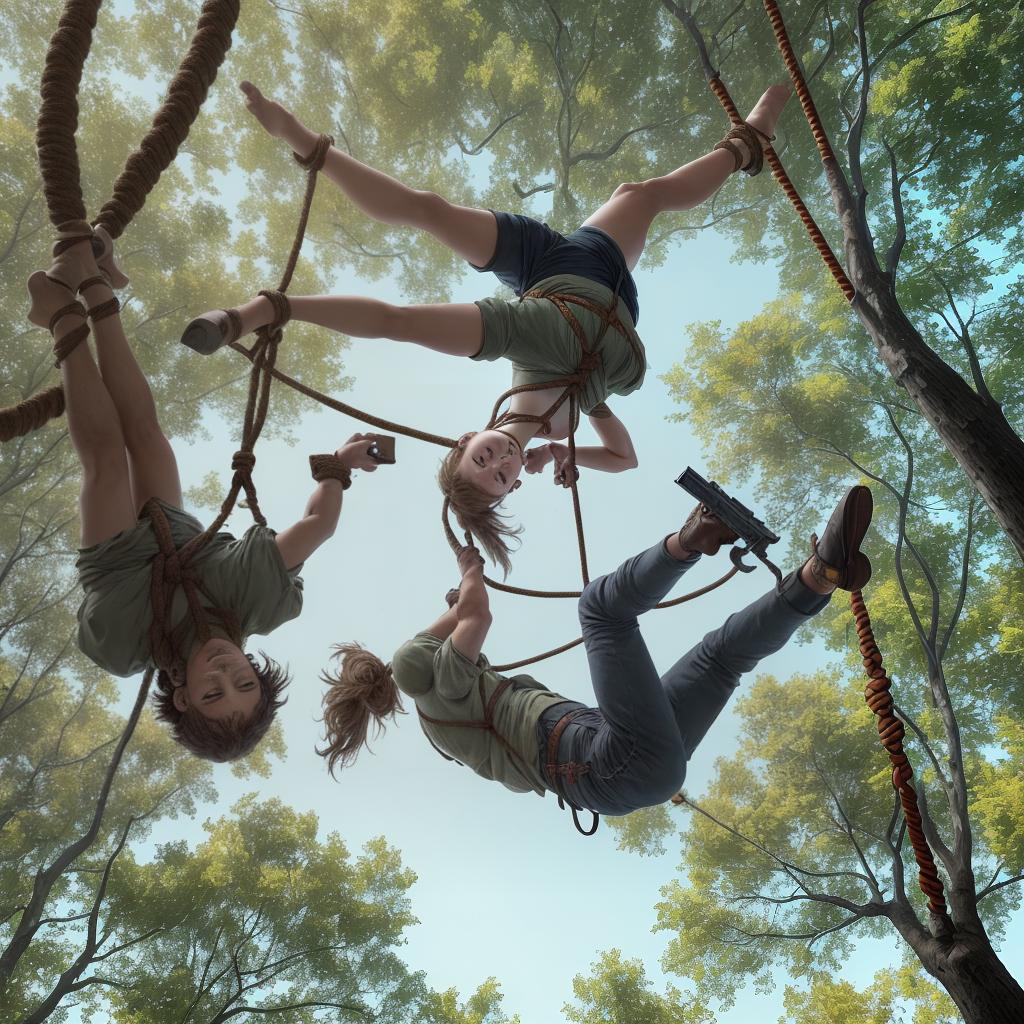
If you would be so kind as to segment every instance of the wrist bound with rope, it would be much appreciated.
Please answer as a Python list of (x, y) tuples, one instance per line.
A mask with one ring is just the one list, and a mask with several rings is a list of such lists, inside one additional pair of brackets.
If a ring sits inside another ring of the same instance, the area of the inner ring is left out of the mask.
[(333, 454), (311, 454), (309, 459), (311, 474), (314, 480), (318, 482), (331, 479), (341, 482), (342, 490), (347, 490), (351, 485), (352, 480), (351, 471), (340, 458)]

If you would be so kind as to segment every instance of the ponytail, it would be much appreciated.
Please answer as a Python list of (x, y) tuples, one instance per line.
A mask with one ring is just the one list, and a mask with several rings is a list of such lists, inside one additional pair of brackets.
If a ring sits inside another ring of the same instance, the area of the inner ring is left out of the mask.
[(390, 665), (384, 663), (374, 654), (357, 643), (335, 644), (332, 660), (340, 660), (340, 671), (333, 675), (325, 670), (320, 677), (329, 687), (323, 698), (323, 716), (327, 745), (316, 752), (327, 759), (329, 771), (333, 777), (337, 766), (344, 768), (353, 764), (362, 745), (369, 747), (368, 736), (371, 715), (375, 721), (377, 734), (384, 730), (386, 720), (404, 712), (398, 688), (393, 678)]

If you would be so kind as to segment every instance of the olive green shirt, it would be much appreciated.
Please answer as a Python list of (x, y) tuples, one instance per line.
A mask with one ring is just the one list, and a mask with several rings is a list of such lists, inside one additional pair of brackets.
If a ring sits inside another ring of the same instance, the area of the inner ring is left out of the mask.
[[(580, 343), (564, 316), (550, 300), (540, 297), (511, 301), (492, 297), (476, 301), (483, 318), (483, 344), (473, 359), (490, 361), (505, 357), (513, 363), (513, 386), (546, 382), (577, 372), (582, 356)], [(618, 301), (618, 315), (629, 337), (610, 326), (600, 338), (602, 322), (599, 316), (585, 308), (570, 302), (568, 307), (583, 328), (591, 350), (601, 354), (600, 365), (590, 373), (580, 396), (580, 410), (588, 414), (611, 394), (626, 395), (641, 387), (646, 368), (643, 344), (636, 333), (625, 302)], [(589, 299), (604, 309), (609, 307), (613, 294), (609, 289), (593, 281), (574, 275), (559, 275), (539, 281), (531, 290), (546, 293), (571, 293)]]
[[(553, 705), (568, 699), (551, 691), (527, 674), (512, 676), (512, 684), (499, 699), (493, 713), (493, 727), (523, 759), (513, 756), (488, 729), (438, 725), (419, 719), (428, 737), (437, 748), (486, 779), (498, 781), (515, 792), (533, 791), (542, 795), (549, 789), (541, 772), (541, 756), (538, 737), (538, 721), (543, 711)], [(392, 660), (392, 671), (397, 686), (414, 700), (418, 710), (435, 719), (470, 722), (483, 722), (486, 702), (505, 677), (495, 672), (482, 653), (475, 663), (460, 653), (449, 638), (445, 640), (423, 631), (397, 649)], [(479, 682), (483, 679), (483, 697)]]
[[(152, 559), (160, 552), (149, 518), (143, 518), (133, 527), (79, 552), (76, 564), (85, 595), (78, 611), (78, 640), (81, 650), (102, 668), (116, 676), (128, 677), (146, 669), (151, 663), (149, 632), (153, 617), (150, 596)], [(238, 619), (243, 636), (266, 634), (299, 614), (302, 607), (301, 565), (288, 571), (284, 564), (271, 529), (254, 525), (239, 540), (224, 531), (213, 536), (192, 561), (210, 598), (200, 597), (204, 606), (227, 609)], [(204, 530), (200, 521), (184, 511), (161, 502), (177, 548)], [(171, 620), (172, 626), (187, 618), (190, 626), (182, 648), (188, 654), (197, 638), (189, 613), (185, 594), (179, 586), (173, 595)]]

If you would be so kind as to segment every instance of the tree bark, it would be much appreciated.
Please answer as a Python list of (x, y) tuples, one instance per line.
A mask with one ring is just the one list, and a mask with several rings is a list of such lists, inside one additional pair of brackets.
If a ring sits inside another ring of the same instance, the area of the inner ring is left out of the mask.
[(864, 237), (853, 196), (835, 160), (823, 162), (844, 235), (848, 274), (857, 291), (852, 305), (875, 345), (880, 358), (895, 380), (904, 387), (973, 483), (1024, 561), (1024, 442), (1013, 430), (997, 403), (980, 395), (927, 345), (904, 312), (894, 292), (892, 282), (879, 267), (871, 238)]
[(901, 936), (912, 948), (925, 969), (953, 1000), (966, 1024), (1024, 1024), (1024, 990), (1012, 976), (993, 948), (984, 926), (973, 905), (975, 901), (972, 892), (966, 900), (951, 898), (955, 920), (953, 936), (936, 938), (926, 932), (908, 905), (892, 908), (890, 919)]

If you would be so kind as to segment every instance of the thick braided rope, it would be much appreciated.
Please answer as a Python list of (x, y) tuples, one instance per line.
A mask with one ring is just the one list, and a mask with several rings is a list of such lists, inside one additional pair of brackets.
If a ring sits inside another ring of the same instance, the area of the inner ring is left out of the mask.
[(63, 414), (65, 409), (65, 397), (62, 385), (57, 385), (41, 391), (17, 405), (0, 410), (0, 443), (6, 442), (39, 429), (50, 420)]
[[(836, 164), (836, 158), (785, 28), (781, 13), (775, 0), (764, 0), (764, 6), (772, 25), (778, 46), (811, 130), (823, 164)], [(814, 245), (849, 302), (855, 297), (855, 289), (813, 218), (807, 209), (773, 149), (769, 147), (765, 154), (774, 175), (800, 216)]]
[[(227, 52), (239, 11), (239, 0), (205, 0), (192, 42), (139, 149), (131, 154), (96, 222), (103, 225), (115, 239), (120, 236), (177, 152), (201, 106)], [(59, 229), (70, 222), (86, 222), (87, 216), (82, 195), (76, 139), (78, 120), (78, 91), (101, 0), (66, 0), (58, 27), (50, 41), (40, 85), (41, 103), (37, 124), (36, 142), (43, 187), (50, 220)], [(0, 443), (33, 431), (65, 412), (63, 389), (58, 386), (45, 390), (18, 405), (0, 410)]]
[(763, 0), (763, 5), (771, 23), (777, 44), (805, 115), (811, 129), (823, 163), (836, 161), (830, 141), (822, 123), (785, 27), (781, 12), (775, 0)]
[(895, 715), (890, 691), (891, 683), (882, 665), (882, 657), (875, 641), (870, 621), (860, 590), (851, 593), (851, 606), (855, 619), (863, 663), (869, 679), (865, 689), (866, 702), (878, 719), (877, 725), (879, 736), (893, 766), (892, 783), (899, 795), (919, 870), (918, 878), (921, 889), (927, 897), (931, 912), (949, 921), (942, 883), (930, 848), (925, 837), (915, 789), (911, 784), (913, 769), (903, 749), (905, 729), (902, 721)]
[(239, 0), (205, 0), (189, 48), (168, 88), (166, 96), (138, 150), (129, 156), (124, 168), (114, 185), (112, 197), (102, 208), (96, 220), (106, 228), (113, 238), (117, 238), (142, 206), (164, 170), (174, 159), (202, 105), (230, 46), (240, 7)]
[(45, 197), (51, 222), (56, 226), (71, 221), (85, 221), (87, 217), (80, 184), (80, 170), (75, 139), (78, 121), (77, 95), (85, 60), (88, 54), (101, 0), (66, 0), (57, 29), (50, 41), (40, 85), (41, 104), (37, 122), (36, 143)]

